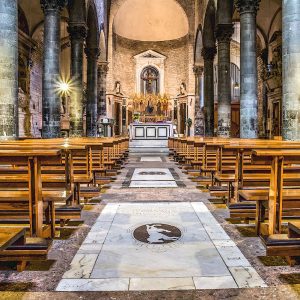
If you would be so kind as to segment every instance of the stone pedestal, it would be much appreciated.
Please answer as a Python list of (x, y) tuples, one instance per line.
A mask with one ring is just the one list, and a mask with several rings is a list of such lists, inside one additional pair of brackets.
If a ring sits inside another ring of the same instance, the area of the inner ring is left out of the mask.
[(4, 138), (7, 139), (15, 139), (18, 135), (18, 82), (17, 78), (18, 70), (17, 72), (18, 64), (18, 17), (17, 0), (1, 0), (0, 3), (0, 67), (0, 139)]
[(60, 114), (61, 103), (59, 91), (60, 73), (60, 54), (61, 50), (60, 35), (60, 24), (61, 10), (66, 4), (66, 0), (41, 0), (41, 5), (45, 15), (44, 26), (44, 47), (43, 70), (43, 119), (42, 134), (43, 138), (56, 138), (60, 137), (61, 112)]
[(257, 138), (258, 136), (258, 92), (257, 56), (256, 41), (257, 34), (256, 17), (259, 6), (260, 0), (236, 0), (236, 5), (240, 14), (240, 35), (241, 53), (240, 57), (241, 71), (241, 84), (240, 107), (240, 138)]
[(208, 47), (202, 49), (202, 55), (204, 59), (204, 104), (205, 126), (205, 136), (209, 137), (214, 136), (214, 59), (217, 52), (216, 47)]
[(71, 24), (70, 22), (68, 29), (70, 35), (71, 41), (71, 72), (72, 84), (69, 119), (70, 117), (70, 137), (79, 137), (83, 136), (83, 51), (84, 41), (87, 33), (86, 24)]

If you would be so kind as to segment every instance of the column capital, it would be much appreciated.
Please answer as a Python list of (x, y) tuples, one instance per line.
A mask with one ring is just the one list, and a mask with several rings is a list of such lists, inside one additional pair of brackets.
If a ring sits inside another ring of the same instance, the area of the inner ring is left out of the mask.
[(98, 76), (106, 76), (108, 71), (109, 71), (108, 62), (100, 62), (98, 65)]
[(218, 42), (230, 42), (233, 34), (234, 32), (234, 27), (232, 23), (228, 24), (218, 24), (216, 28), (216, 37)]
[(217, 51), (216, 46), (212, 46), (214, 47), (205, 47), (203, 48), (201, 53), (205, 61), (206, 60), (214, 60), (215, 56), (217, 53)]
[(240, 14), (249, 13), (257, 14), (258, 8), (259, 10), (259, 5), (261, 1), (262, 0), (235, 0), (235, 4)]
[(85, 48), (85, 50), (84, 50), (88, 60), (89, 59), (97, 60), (100, 54), (100, 49), (98, 48)]
[(204, 68), (205, 67), (201, 66), (194, 65), (193, 70), (193, 71), (196, 77), (197, 76), (201, 76), (204, 72)]
[(85, 23), (69, 23), (69, 25), (67, 29), (69, 34), (71, 38), (71, 39), (78, 40), (83, 40), (86, 38), (87, 34), (87, 27)]
[(40, 0), (40, 2), (42, 9), (44, 12), (54, 10), (61, 11), (67, 4), (68, 0)]

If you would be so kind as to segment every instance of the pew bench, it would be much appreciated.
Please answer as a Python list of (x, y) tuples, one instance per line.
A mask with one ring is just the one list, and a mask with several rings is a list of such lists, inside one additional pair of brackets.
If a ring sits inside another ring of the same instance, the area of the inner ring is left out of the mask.
[(300, 256), (300, 237), (297, 238), (289, 237), (288, 234), (273, 234), (263, 238), (263, 241), (266, 248), (266, 255), (269, 256), (278, 256), (285, 257), (287, 260), (290, 266), (293, 267), (296, 263)]
[(39, 238), (30, 238), (26, 239), (25, 234), (26, 232), (24, 228), (0, 227), (0, 261), (11, 262), (17, 262), (17, 271), (20, 272), (24, 271), (28, 262), (31, 261), (42, 261), (47, 260), (47, 256), (51, 245), (51, 241)]

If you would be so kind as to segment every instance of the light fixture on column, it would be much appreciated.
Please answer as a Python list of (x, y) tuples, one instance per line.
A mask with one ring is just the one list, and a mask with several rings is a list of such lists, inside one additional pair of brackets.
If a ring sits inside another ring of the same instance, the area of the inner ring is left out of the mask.
[(70, 90), (70, 86), (69, 86), (68, 82), (60, 82), (60, 84), (59, 88), (62, 93), (66, 93)]

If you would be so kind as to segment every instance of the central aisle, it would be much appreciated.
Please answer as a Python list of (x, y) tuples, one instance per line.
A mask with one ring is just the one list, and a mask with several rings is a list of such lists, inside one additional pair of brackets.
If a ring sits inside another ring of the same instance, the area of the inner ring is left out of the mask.
[(166, 156), (131, 156), (127, 165), (109, 191), (101, 198), (107, 203), (73, 260), (70, 267), (57, 287), (57, 291), (108, 291), (216, 289), (262, 287), (266, 285), (239, 249), (208, 210), (202, 193), (196, 189), (194, 185)]

